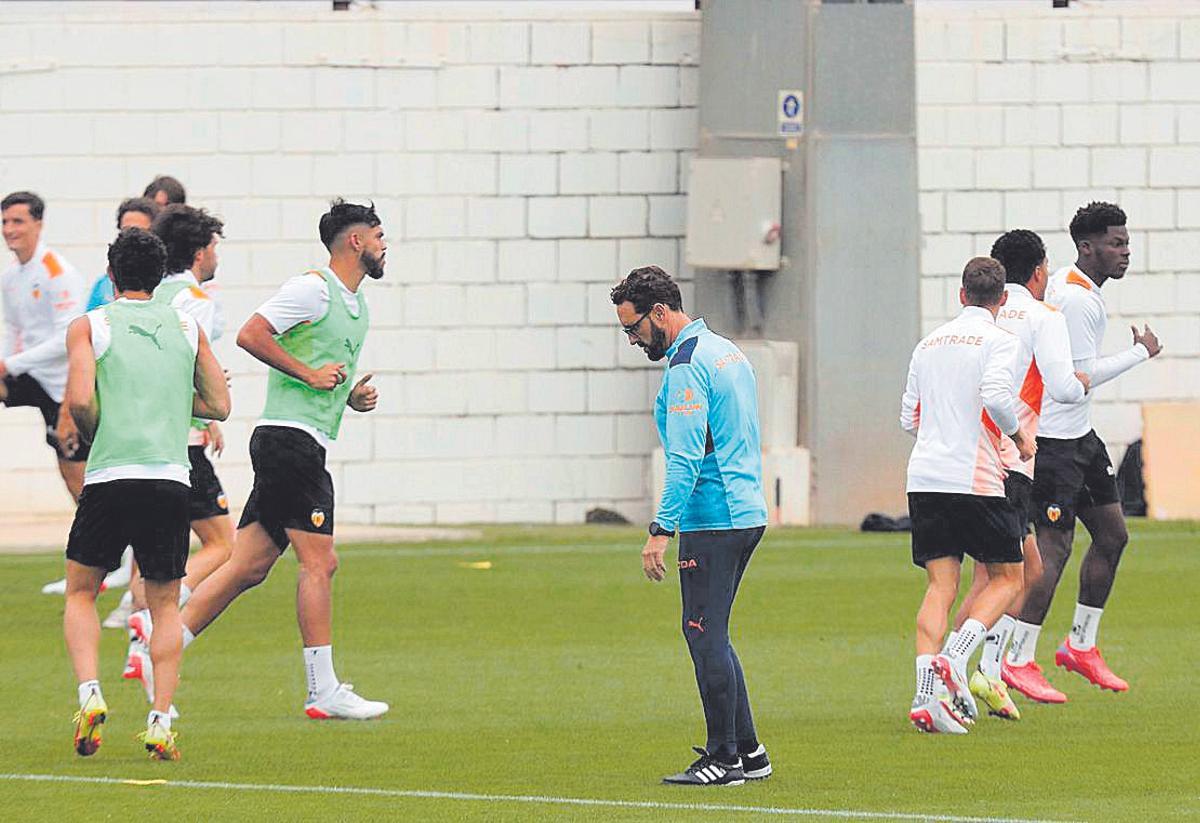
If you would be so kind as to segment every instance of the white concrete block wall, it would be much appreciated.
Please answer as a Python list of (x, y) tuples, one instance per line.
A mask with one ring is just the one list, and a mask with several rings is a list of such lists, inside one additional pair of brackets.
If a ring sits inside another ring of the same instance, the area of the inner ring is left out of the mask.
[(1164, 354), (1097, 391), (1094, 423), (1117, 459), (1141, 431), (1140, 401), (1200, 399), (1200, 94), (1200, 5), (1183, 2), (1114, 2), (1074, 4), (1068, 9), (1052, 9), (1049, 3), (962, 3), (925, 0), (916, 4), (919, 176), (922, 231), (922, 315), (926, 331), (958, 312), (958, 277), (967, 257), (987, 252), (993, 239), (1005, 229), (1023, 227), (1038, 231), (1047, 242), (1052, 268), (1074, 261), (1074, 248), (1065, 229), (1077, 207), (1093, 199), (1115, 200), (1128, 212), (1134, 261), (1126, 278), (1103, 287), (1110, 316), (1105, 352), (1129, 346), (1129, 324), (1149, 323), (1165, 344)]
[[(234, 4), (122, 3), (119, 24), (105, 4), (32, 4), (7, 10), (0, 25), (0, 190), (33, 189), (48, 201), (44, 237), (91, 279), (100, 273), (116, 205), (162, 172), (181, 178), (192, 202), (221, 215), (227, 223), (219, 270), (229, 331), (216, 350), (234, 374), (234, 418), (227, 425), (229, 451), (216, 465), (233, 500), (242, 500), (249, 489), (248, 435), (265, 397), (264, 370), (232, 344), (236, 329), (279, 282), (324, 259), (315, 222), (333, 195), (375, 200), (391, 245), (387, 278), (367, 285), (374, 323), (361, 360), (381, 389), (380, 409), (371, 415), (349, 413), (330, 458), (342, 519), (380, 522), (579, 521), (593, 505), (611, 506), (640, 522), (650, 516), (649, 456), (656, 437), (650, 413), (658, 374), (625, 347), (608, 301), (608, 288), (630, 267), (654, 262), (680, 274), (684, 169), (695, 144), (699, 18), (694, 13), (538, 11), (534, 13), (407, 11), (399, 4), (335, 14), (324, 4)], [(70, 510), (35, 418), (24, 410), (0, 410), (0, 512)]]
[[(650, 410), (658, 374), (615, 333), (607, 291), (623, 271), (652, 261), (680, 274), (688, 301), (690, 271), (681, 267), (688, 161), (697, 144), (699, 19), (690, 13), (425, 14), (396, 6), (347, 13), (243, 3), (121, 5), (119, 24), (104, 4), (23, 4), (0, 19), (0, 190), (37, 189), (49, 202), (45, 237), (90, 277), (99, 273), (116, 203), (162, 172), (185, 181), (191, 198), (227, 219), (220, 278), (231, 329), (286, 277), (324, 259), (314, 225), (331, 195), (375, 199), (391, 241), (388, 278), (370, 288), (374, 328), (362, 355), (383, 393), (377, 414), (351, 415), (330, 458), (344, 518), (379, 522), (578, 521), (592, 505), (612, 506), (638, 520), (649, 516), (648, 459), (656, 440)], [(1123, 346), (1126, 322), (1150, 322), (1166, 342), (1165, 356), (1100, 390), (1095, 422), (1117, 451), (1140, 432), (1139, 400), (1196, 398), (1200, 389), (1200, 8), (1186, 3), (1116, 1), (1052, 11), (1047, 4), (921, 2), (916, 3), (922, 303), (926, 329), (957, 311), (956, 273), (1003, 229), (1025, 225), (1044, 234), (1054, 266), (1073, 259), (1065, 226), (1076, 207), (1091, 198), (1117, 199), (1129, 211), (1135, 262), (1127, 281), (1105, 287), (1112, 316), (1107, 350)], [(68, 506), (30, 413), (0, 412), (0, 512), (66, 510)], [(235, 374), (235, 413), (220, 471), (235, 500), (248, 489), (247, 437), (266, 393), (262, 369), (232, 344), (232, 333), (216, 349)]]

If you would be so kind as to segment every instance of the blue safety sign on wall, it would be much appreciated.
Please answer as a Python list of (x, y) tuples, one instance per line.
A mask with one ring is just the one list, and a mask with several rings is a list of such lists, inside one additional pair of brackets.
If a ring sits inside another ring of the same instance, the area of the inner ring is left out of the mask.
[(780, 90), (778, 94), (778, 102), (777, 109), (779, 136), (794, 137), (803, 133), (804, 127), (804, 115), (803, 94), (802, 90)]

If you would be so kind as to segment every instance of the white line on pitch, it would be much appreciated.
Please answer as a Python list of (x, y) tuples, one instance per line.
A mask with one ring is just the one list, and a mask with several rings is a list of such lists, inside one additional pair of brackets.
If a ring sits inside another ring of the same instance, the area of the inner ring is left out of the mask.
[(844, 819), (864, 819), (931, 821), (944, 821), (948, 823), (1069, 823), (1065, 821), (1045, 821), (1028, 819), (826, 809), (816, 809), (717, 804), (614, 800), (527, 795), (512, 795), (334, 786), (310, 786), (199, 781), (147, 781), (143, 779), (36, 774), (0, 773), (0, 780), (33, 782), (103, 784), (179, 788), (291, 793), (303, 793), (506, 803), (513, 803), (686, 811), (738, 812), (780, 816), (829, 817)]

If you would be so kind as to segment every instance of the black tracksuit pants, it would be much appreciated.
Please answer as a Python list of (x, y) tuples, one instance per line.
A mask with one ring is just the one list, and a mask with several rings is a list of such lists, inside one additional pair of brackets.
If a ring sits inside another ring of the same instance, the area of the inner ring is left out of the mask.
[(733, 761), (739, 752), (748, 753), (758, 746), (742, 668), (729, 639), (729, 622), (731, 610), (740, 582), (754, 550), (765, 532), (765, 527), (688, 532), (680, 533), (679, 566), (682, 601), (682, 628), (693, 662), (707, 726), (707, 751), (727, 762)]

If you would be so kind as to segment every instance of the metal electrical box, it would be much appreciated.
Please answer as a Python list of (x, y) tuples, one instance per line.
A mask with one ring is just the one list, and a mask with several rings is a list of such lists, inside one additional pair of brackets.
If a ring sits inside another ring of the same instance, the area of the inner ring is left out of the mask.
[(780, 239), (782, 196), (782, 161), (778, 158), (695, 158), (690, 161), (686, 249), (686, 262), (693, 267), (732, 270), (778, 270), (780, 266)]

